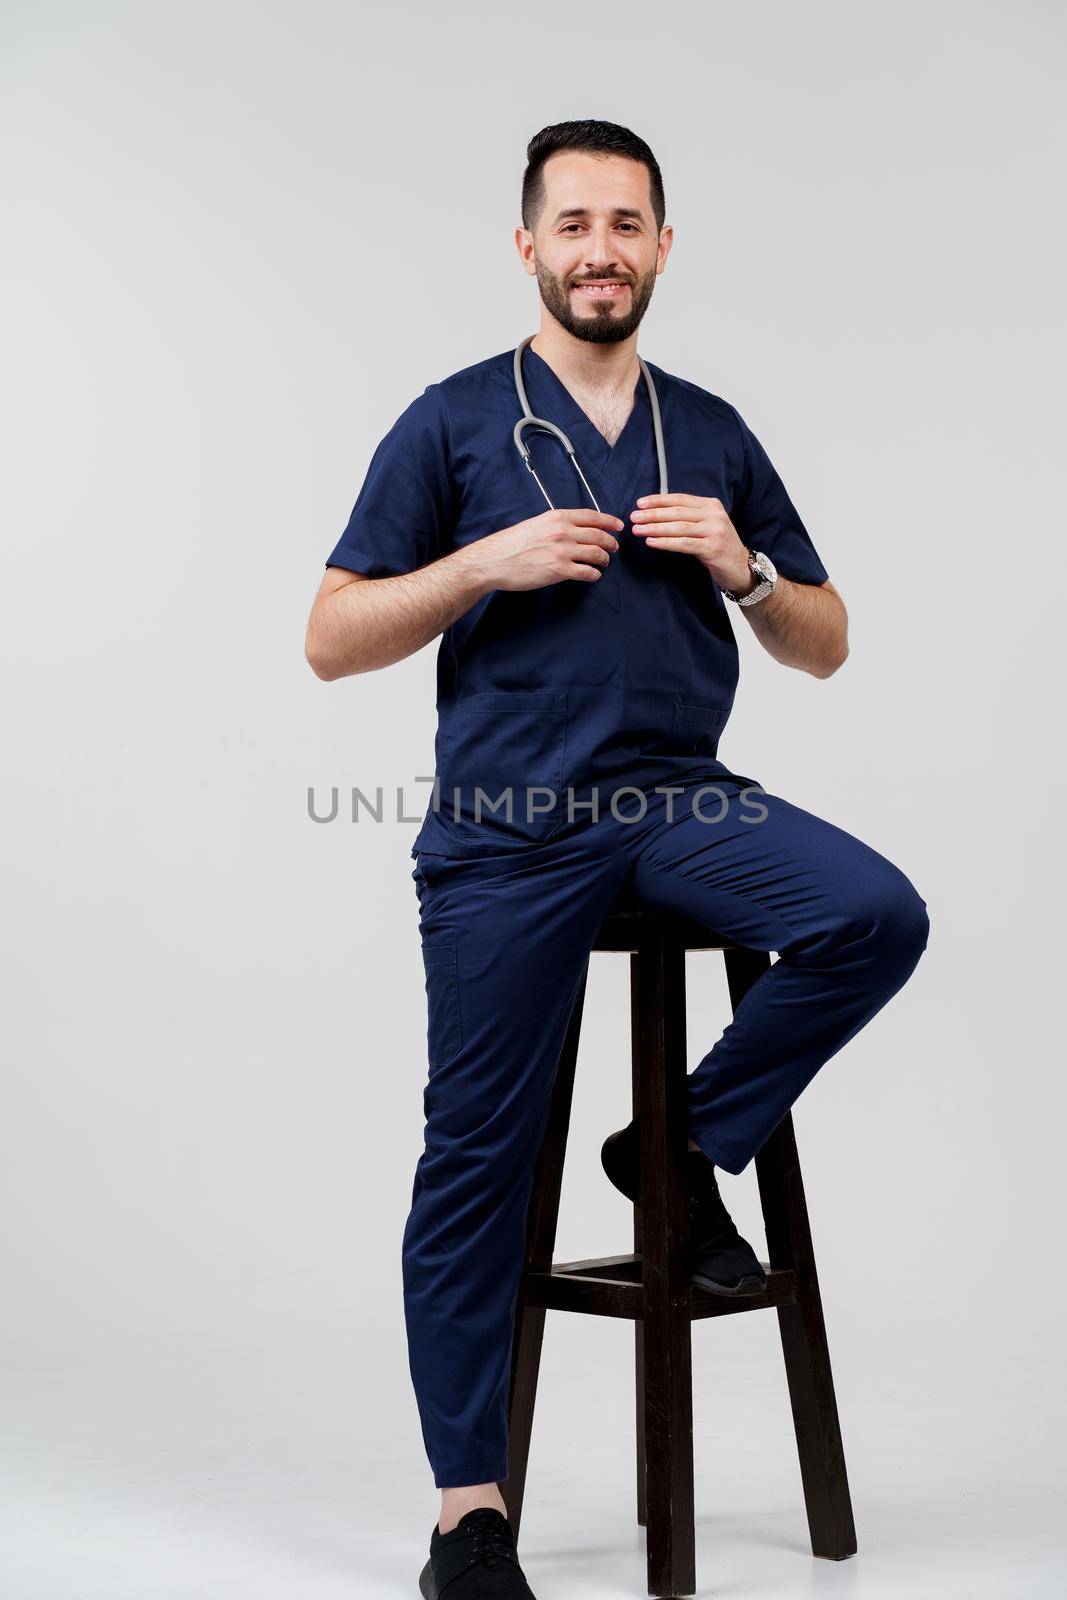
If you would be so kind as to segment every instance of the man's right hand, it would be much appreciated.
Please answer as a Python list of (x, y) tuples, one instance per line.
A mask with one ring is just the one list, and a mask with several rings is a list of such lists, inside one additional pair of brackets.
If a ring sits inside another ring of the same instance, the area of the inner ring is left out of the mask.
[(619, 545), (611, 530), (621, 531), (625, 525), (618, 517), (589, 508), (559, 509), (544, 513), (480, 539), (467, 548), (490, 588), (515, 591), (536, 589), (564, 580), (597, 581)]
[(491, 590), (532, 590), (567, 579), (596, 582), (619, 544), (611, 529), (622, 530), (624, 523), (617, 517), (583, 508), (554, 510), (471, 542), (409, 573), (370, 578), (357, 571), (327, 567), (309, 617), (304, 651), (316, 675), (325, 680), (377, 669), (408, 656), (454, 623)]

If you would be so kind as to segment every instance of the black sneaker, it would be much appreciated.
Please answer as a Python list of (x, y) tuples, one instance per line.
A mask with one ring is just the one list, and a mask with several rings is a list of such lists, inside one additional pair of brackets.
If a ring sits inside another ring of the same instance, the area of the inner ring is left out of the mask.
[[(722, 1201), (713, 1164), (701, 1151), (687, 1151), (689, 1200), (690, 1274), (692, 1284), (718, 1294), (743, 1296), (762, 1293), (766, 1287), (766, 1273), (750, 1244), (739, 1234)], [(639, 1115), (624, 1128), (607, 1137), (601, 1150), (601, 1161), (608, 1179), (636, 1206), (640, 1205), (640, 1166)]]
[(519, 1564), (511, 1522), (494, 1507), (478, 1507), (464, 1514), (454, 1528), (442, 1535), (436, 1522), (431, 1535), (429, 1558), (419, 1578), (420, 1593), (427, 1600), (535, 1600)]

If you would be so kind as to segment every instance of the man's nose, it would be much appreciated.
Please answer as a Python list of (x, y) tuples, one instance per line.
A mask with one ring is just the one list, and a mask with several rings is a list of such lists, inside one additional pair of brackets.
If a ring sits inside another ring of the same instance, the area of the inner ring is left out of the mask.
[(599, 225), (593, 225), (588, 240), (590, 255), (587, 265), (590, 275), (597, 271), (603, 276), (610, 276), (617, 271), (617, 264), (609, 254), (613, 243), (610, 232), (611, 224), (606, 221)]

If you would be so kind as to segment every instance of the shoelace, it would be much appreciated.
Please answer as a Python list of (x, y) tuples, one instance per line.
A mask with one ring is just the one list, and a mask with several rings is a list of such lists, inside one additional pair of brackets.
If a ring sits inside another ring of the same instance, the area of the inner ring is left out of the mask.
[(473, 1516), (464, 1525), (464, 1529), (470, 1533), (473, 1541), (468, 1566), (472, 1566), (482, 1560), (489, 1567), (494, 1566), (498, 1557), (513, 1564), (518, 1564), (509, 1530), (499, 1522), (497, 1515), (483, 1517)]
[(689, 1212), (691, 1244), (714, 1242), (723, 1246), (738, 1242), (740, 1237), (733, 1221), (726, 1209), (714, 1178), (700, 1194), (689, 1196)]

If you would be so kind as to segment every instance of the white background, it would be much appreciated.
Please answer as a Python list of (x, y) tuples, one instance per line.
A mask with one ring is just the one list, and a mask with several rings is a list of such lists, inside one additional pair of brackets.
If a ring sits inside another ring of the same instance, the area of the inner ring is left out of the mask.
[[(308, 1600), (414, 1594), (439, 1502), (423, 1452), (404, 1341), (399, 1250), (422, 1133), (425, 1006), (410, 851), (433, 763), (435, 644), (388, 671), (322, 684), (302, 655), (308, 608), (380, 436), (425, 384), (510, 347), (537, 326), (538, 300), (513, 247), (526, 142), (545, 123), (591, 115), (631, 125), (657, 152), (677, 241), (640, 333), (642, 355), (734, 402), (768, 448), (850, 612), (850, 660), (827, 682), (776, 666), (739, 623), (743, 682), (721, 756), (896, 860), (929, 903), (931, 943), (910, 984), (819, 1076), (795, 1108), (861, 1548), (843, 1565), (811, 1560), (774, 1318), (740, 1316), (694, 1329), (699, 1593), (724, 1596), (1051, 1597), (1064, 1592), (1061, 1175), (1062, 710), (1054, 686), (1063, 606), (1063, 12), (1044, 4), (470, 6), (8, 5), (3, 14), (5, 456), (0, 644), (4, 667), (2, 1313), (4, 1600)], [(520, 1549), (537, 1597), (644, 1595), (643, 1533), (634, 1519), (631, 1329), (550, 1315)], [(599, 1171), (599, 1142), (629, 1115), (625, 957), (593, 957), (559, 1238), (561, 1260), (628, 1247), (628, 1209)], [(404, 786), (410, 822), (313, 824), (306, 791)], [(692, 1065), (728, 1020), (719, 956), (690, 957)], [(753, 1169), (722, 1184), (728, 1205), (761, 1246)]]

